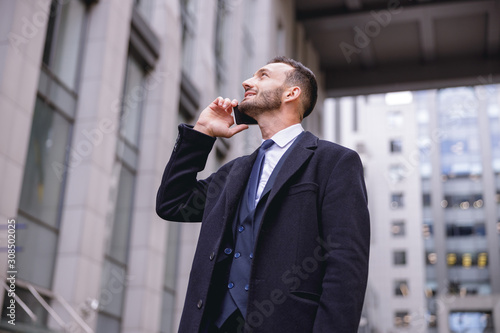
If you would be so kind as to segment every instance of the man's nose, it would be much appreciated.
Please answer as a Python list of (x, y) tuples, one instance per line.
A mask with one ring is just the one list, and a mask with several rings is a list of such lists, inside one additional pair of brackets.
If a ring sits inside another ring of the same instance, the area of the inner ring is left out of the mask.
[(252, 78), (250, 78), (246, 80), (242, 83), (242, 85), (245, 91), (251, 88), (252, 88), (253, 84), (252, 83)]

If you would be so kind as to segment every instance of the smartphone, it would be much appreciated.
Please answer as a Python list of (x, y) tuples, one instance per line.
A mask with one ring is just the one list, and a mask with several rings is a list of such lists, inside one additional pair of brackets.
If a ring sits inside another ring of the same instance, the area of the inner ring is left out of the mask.
[(257, 124), (257, 121), (253, 118), (243, 113), (238, 110), (238, 106), (234, 106), (236, 107), (233, 107), (234, 116), (236, 124), (246, 124), (250, 125)]

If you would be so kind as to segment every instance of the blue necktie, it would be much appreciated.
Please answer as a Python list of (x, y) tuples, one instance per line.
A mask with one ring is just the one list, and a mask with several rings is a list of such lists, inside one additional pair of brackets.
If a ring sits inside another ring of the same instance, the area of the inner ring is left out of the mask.
[(255, 202), (256, 197), (262, 169), (264, 159), (265, 155), (265, 151), (273, 145), (275, 141), (268, 139), (263, 142), (258, 151), (257, 157), (255, 161), (249, 178), (248, 195), (248, 204), (249, 208), (253, 210), (256, 205), (256, 200)]

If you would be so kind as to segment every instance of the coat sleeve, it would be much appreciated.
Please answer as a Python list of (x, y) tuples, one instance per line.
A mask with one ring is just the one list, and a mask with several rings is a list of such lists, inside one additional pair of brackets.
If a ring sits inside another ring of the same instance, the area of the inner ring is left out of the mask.
[(370, 239), (370, 223), (367, 202), (367, 195), (364, 181), (363, 168), (358, 154), (353, 151), (349, 150), (341, 158), (332, 171), (329, 177), (321, 207), (322, 241), (329, 246), (328, 250), (324, 277), (322, 283), (322, 293), (313, 331), (316, 333), (323, 332), (353, 333), (357, 332), (363, 305), (367, 282)]
[(215, 138), (208, 136), (193, 129), (189, 125), (181, 124), (179, 127), (179, 134), (169, 161), (166, 166), (159, 189), (157, 193), (156, 206), (156, 212), (161, 218), (172, 221), (185, 222), (200, 222), (202, 218), (204, 210), (206, 198), (206, 189), (210, 181), (210, 177), (204, 180), (197, 180), (197, 173), (203, 170), (205, 167), (207, 159), (215, 141)]

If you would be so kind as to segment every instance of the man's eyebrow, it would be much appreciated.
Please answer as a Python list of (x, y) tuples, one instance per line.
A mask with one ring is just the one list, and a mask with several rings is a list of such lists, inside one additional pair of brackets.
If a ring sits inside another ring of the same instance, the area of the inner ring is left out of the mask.
[(270, 72), (269, 70), (265, 68), (262, 68), (258, 70), (254, 75), (255, 76), (261, 74), (265, 72), (265, 73), (269, 73)]

